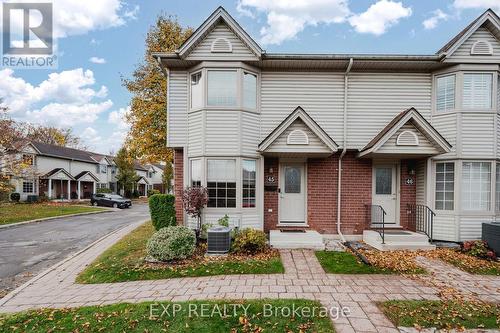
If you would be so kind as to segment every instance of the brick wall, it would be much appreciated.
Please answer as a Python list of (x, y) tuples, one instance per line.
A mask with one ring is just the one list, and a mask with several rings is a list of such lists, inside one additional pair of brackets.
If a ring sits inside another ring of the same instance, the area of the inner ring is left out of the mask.
[[(279, 172), (279, 160), (276, 158), (271, 158), (265, 157), (264, 162), (264, 187), (265, 185), (264, 194), (264, 229), (266, 232), (272, 229), (275, 229), (275, 227), (278, 222), (278, 194), (277, 190), (279, 182), (278, 174)], [(267, 177), (273, 177), (275, 182), (269, 182)], [(271, 208), (272, 212), (268, 212)], [(271, 168), (273, 172), (271, 174)]]
[(182, 197), (184, 180), (183, 177), (184, 166), (183, 151), (182, 149), (175, 149), (174, 152), (174, 185), (175, 205), (177, 224), (182, 225), (184, 221), (183, 220), (184, 213), (183, 210)]
[[(321, 233), (337, 233), (337, 213), (338, 163), (339, 153), (326, 159), (308, 159), (308, 222), (311, 228)], [(365, 204), (371, 204), (372, 182), (372, 160), (358, 159), (355, 152), (347, 152), (342, 161), (342, 170), (341, 229), (344, 234), (361, 234), (367, 225), (367, 220)]]
[[(405, 228), (414, 229), (414, 227), (410, 226), (410, 222), (409, 213), (407, 209), (407, 204), (416, 204), (416, 183), (419, 179), (416, 179), (416, 175), (410, 175), (408, 172), (408, 163), (412, 162), (408, 160), (401, 160), (401, 169), (400, 173), (401, 177), (400, 182), (400, 222), (401, 226)], [(409, 185), (405, 184), (407, 179), (413, 179), (413, 184)], [(416, 168), (416, 164), (414, 163), (414, 169)]]

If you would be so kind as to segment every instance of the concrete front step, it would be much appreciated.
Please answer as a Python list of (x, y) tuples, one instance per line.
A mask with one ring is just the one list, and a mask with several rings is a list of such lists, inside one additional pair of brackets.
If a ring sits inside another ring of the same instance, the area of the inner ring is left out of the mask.
[(323, 242), (323, 236), (316, 231), (310, 230), (306, 230), (303, 232), (280, 230), (270, 230), (270, 245), (275, 248), (282, 249), (308, 249), (323, 250), (325, 246)]
[(365, 230), (363, 233), (363, 241), (369, 245), (381, 251), (396, 250), (432, 250), (436, 248), (435, 245), (430, 244), (426, 235), (404, 230), (396, 232), (385, 232), (385, 241), (383, 245), (381, 235), (377, 231), (369, 230)]

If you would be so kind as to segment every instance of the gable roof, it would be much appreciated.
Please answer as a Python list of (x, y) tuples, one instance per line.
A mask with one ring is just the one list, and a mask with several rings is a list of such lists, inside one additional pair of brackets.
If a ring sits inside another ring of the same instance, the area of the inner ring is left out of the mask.
[(40, 177), (43, 178), (49, 178), (54, 175), (60, 172), (64, 173), (66, 176), (72, 180), (75, 180), (75, 178), (67, 171), (63, 168), (55, 168), (44, 175)]
[(91, 154), (89, 152), (77, 149), (48, 144), (33, 141), (31, 143), (40, 153), (42, 155), (61, 158), (68, 159), (83, 161), (83, 162), (96, 163), (96, 160), (92, 158)]
[(486, 11), (473, 21), (446, 44), (435, 54), (442, 55), (448, 57), (452, 54), (476, 31), (482, 26), (486, 24), (488, 28), (497, 39), (500, 40), (500, 19), (498, 15), (491, 9), (487, 9)]
[(310, 115), (299, 106), (291, 113), (258, 145), (258, 151), (265, 151), (286, 129), (296, 120), (300, 118), (303, 122), (327, 147), (331, 149), (332, 152), (336, 152), (338, 150), (338, 146), (334, 140), (319, 126)]
[(198, 43), (221, 21), (225, 22), (227, 25), (257, 57), (260, 57), (263, 51), (260, 47), (252, 38), (222, 6), (219, 6), (193, 33), (179, 48), (176, 52), (181, 58), (185, 58)]
[(416, 109), (412, 107), (400, 113), (387, 124), (360, 152), (358, 156), (363, 156), (376, 151), (379, 148), (403, 126), (409, 121), (413, 120), (419, 128), (419, 130), (435, 144), (439, 147), (442, 152), (449, 152), (452, 147), (444, 137), (420, 114)]
[(91, 172), (89, 171), (82, 171), (74, 177), (76, 181), (88, 174), (90, 176), (97, 182), (99, 182), (100, 181), (98, 177)]

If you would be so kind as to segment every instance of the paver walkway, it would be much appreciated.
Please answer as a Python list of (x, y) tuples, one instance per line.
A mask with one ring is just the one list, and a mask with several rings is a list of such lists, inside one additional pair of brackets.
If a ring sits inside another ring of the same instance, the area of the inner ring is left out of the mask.
[(285, 269), (285, 274), (239, 275), (167, 279), (161, 280), (84, 285), (75, 283), (76, 276), (81, 271), (106, 249), (139, 225), (138, 223), (126, 227), (109, 235), (86, 250), (39, 276), (0, 301), (0, 312), (15, 312), (33, 308), (50, 307), (58, 308), (109, 304), (123, 302), (164, 301), (176, 301), (214, 299), (248, 299), (273, 298), (294, 299), (299, 298), (319, 300), (326, 306), (339, 308), (348, 307), (351, 315), (334, 320), (336, 332), (399, 332), (373, 302), (394, 299), (438, 299), (437, 289), (428, 287), (421, 282), (396, 275), (357, 275), (325, 274), (313, 252), (309, 250), (282, 250), (281, 254)]

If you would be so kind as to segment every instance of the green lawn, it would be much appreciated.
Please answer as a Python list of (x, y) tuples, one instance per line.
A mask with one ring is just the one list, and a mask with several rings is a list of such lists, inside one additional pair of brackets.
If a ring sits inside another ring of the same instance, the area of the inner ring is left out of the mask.
[(142, 280), (149, 280), (182, 277), (205, 276), (235, 274), (261, 274), (284, 273), (284, 268), (278, 253), (273, 251), (271, 255), (244, 258), (237, 256), (206, 258), (201, 254), (177, 264), (148, 264), (144, 262), (147, 241), (155, 231), (151, 222), (147, 222), (133, 231), (107, 250), (76, 278), (78, 283), (105, 283)]
[(72, 214), (89, 212), (100, 211), (104, 209), (100, 208), (97, 208), (89, 206), (75, 205), (61, 205), (41, 204), (43, 203), (35, 204), (20, 203), (18, 204), (6, 204), (0, 205), (0, 225), (10, 224), (36, 219), (68, 215)]
[[(280, 311), (278, 316), (273, 315), (267, 318), (268, 312), (264, 311), (264, 303), (268, 309), (300, 307), (318, 308), (322, 305), (318, 302), (303, 300), (270, 300), (248, 301), (229, 301), (197, 301), (173, 303), (165, 302), (157, 303), (121, 304), (98, 307), (86, 307), (70, 309), (45, 309), (0, 317), (0, 332), (7, 332), (177, 332), (193, 332), (200, 333), (223, 332), (288, 332), (319, 333), (334, 332), (330, 319), (326, 316), (319, 315), (317, 310), (315, 316), (307, 315), (296, 317), (282, 316)], [(222, 313), (225, 304), (227, 317)], [(202, 312), (202, 305), (209, 312)], [(164, 308), (168, 309), (168, 313), (162, 313)], [(174, 305), (176, 314), (174, 315)]]
[(412, 327), (421, 327), (426, 328), (435, 327), (439, 329), (462, 328), (472, 329), (475, 328), (484, 328), (489, 329), (500, 328), (498, 320), (500, 319), (500, 308), (498, 305), (479, 303), (474, 303), (463, 301), (389, 301), (378, 304), (388, 318), (397, 326)]
[(393, 273), (389, 270), (386, 270), (364, 264), (356, 256), (349, 252), (323, 251), (316, 251), (315, 254), (325, 272), (335, 274), (388, 274)]

